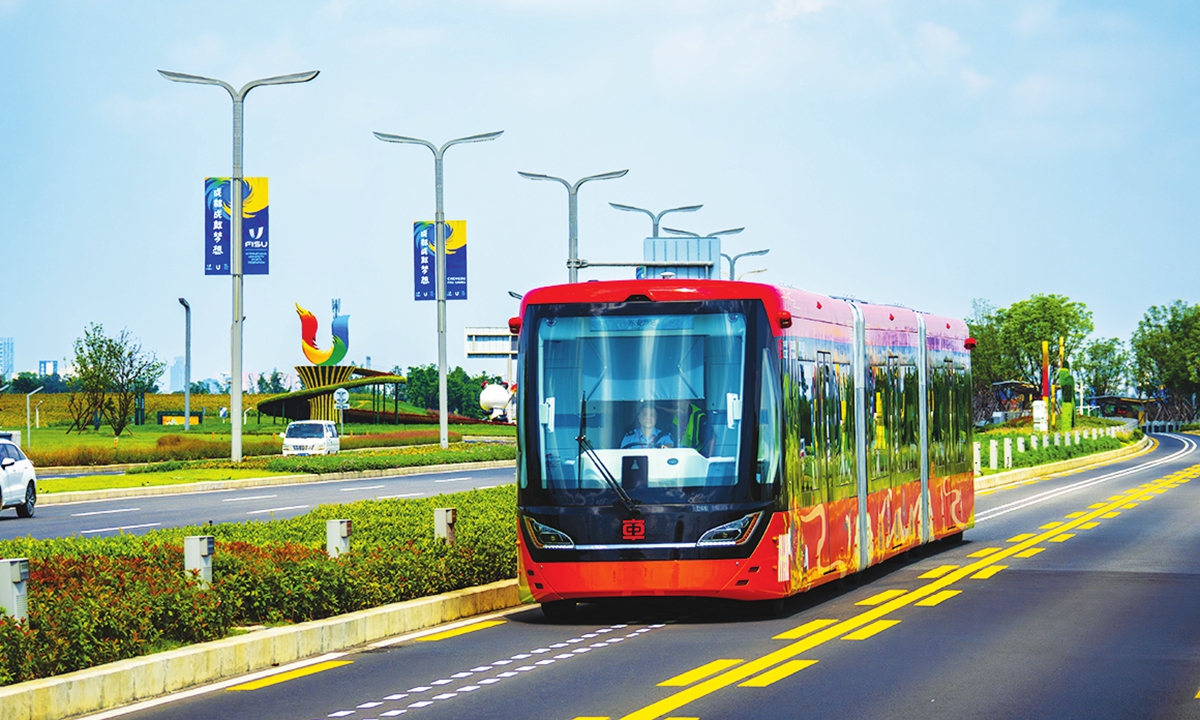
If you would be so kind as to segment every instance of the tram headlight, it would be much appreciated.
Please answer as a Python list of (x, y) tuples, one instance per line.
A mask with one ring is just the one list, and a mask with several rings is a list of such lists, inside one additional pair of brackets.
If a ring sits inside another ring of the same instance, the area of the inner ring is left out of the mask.
[(570, 549), (574, 548), (575, 543), (567, 534), (557, 529), (537, 521), (527, 515), (524, 520), (528, 534), (537, 548), (558, 549)]
[(704, 533), (697, 542), (697, 546), (732, 546), (739, 545), (748, 540), (761, 517), (763, 513), (759, 511), (745, 516), (735, 521), (723, 524), (713, 528)]

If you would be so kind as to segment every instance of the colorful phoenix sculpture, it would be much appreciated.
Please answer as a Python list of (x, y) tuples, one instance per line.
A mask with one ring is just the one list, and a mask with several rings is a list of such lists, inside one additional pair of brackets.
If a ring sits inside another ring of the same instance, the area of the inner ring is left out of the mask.
[(347, 355), (349, 340), (348, 323), (349, 315), (339, 315), (334, 317), (332, 323), (332, 333), (333, 339), (332, 346), (324, 350), (318, 348), (316, 342), (316, 336), (318, 328), (318, 319), (310, 312), (296, 304), (296, 308), (301, 321), (302, 347), (304, 354), (310, 363), (320, 366), (335, 366)]

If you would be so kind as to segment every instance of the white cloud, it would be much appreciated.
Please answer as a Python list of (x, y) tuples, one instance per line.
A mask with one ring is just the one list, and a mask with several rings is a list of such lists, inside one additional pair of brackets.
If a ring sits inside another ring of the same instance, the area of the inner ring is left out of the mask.
[(779, 19), (789, 19), (800, 15), (817, 13), (833, 4), (833, 0), (775, 0), (773, 6), (771, 17)]
[(1057, 12), (1057, 3), (1039, 3), (1023, 7), (1018, 14), (1015, 24), (1016, 31), (1023, 35), (1031, 35), (1043, 32), (1049, 29), (1055, 23)]
[(989, 89), (994, 83), (994, 78), (982, 74), (973, 68), (969, 67), (965, 67), (960, 70), (959, 75), (965, 86), (969, 94), (976, 95), (980, 95)]
[(915, 50), (922, 65), (928, 69), (937, 73), (944, 73), (959, 65), (969, 53), (969, 48), (956, 31), (932, 22), (924, 22), (919, 25), (914, 42)]

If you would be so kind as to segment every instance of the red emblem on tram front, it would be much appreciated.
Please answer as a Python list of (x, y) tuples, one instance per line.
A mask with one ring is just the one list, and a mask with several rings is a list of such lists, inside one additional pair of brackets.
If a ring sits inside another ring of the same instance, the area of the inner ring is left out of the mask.
[(645, 540), (645, 521), (642, 519), (627, 519), (622, 521), (622, 539), (632, 541)]

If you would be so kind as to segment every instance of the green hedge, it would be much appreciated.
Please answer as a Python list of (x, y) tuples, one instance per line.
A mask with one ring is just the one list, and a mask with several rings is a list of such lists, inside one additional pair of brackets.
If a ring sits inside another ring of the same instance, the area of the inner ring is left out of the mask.
[(331, 473), (484, 461), (514, 460), (516, 456), (516, 445), (507, 443), (452, 443), (446, 451), (435, 445), (404, 448), (392, 451), (367, 451), (324, 456), (290, 456), (286, 458), (246, 458), (237, 466), (226, 460), (176, 461), (157, 463), (128, 469), (127, 474), (176, 471), (187, 469), (259, 469), (296, 473)]
[[(998, 441), (999, 460), (1003, 463), (1003, 444), (1005, 436), (1013, 439), (1012, 468), (1032, 467), (1048, 463), (1062, 461), (1095, 453), (1118, 449), (1125, 446), (1132, 440), (1140, 439), (1140, 433), (1133, 433), (1139, 437), (1126, 439), (1101, 436), (1095, 440), (1087, 439), (1078, 444), (1042, 446), (1040, 438), (1038, 450), (1032, 450), (1028, 435), (991, 435), (976, 439), (980, 442), (981, 462), (985, 473), (993, 472), (988, 469), (990, 440)], [(1024, 453), (1017, 452), (1016, 445), (1017, 436), (1025, 439), (1026, 449)]]
[[(347, 505), (321, 506), (301, 517), (269, 522), (232, 523), (161, 530), (138, 536), (36, 540), (28, 537), (0, 542), (0, 557), (30, 558), (29, 618), (21, 623), (0, 615), (0, 685), (49, 676), (143, 654), (166, 645), (199, 642), (227, 636), (239, 625), (301, 622), (514, 577), (516, 572), (515, 491), (514, 485), (425, 499), (365, 501)], [(182, 572), (183, 538), (188, 535), (214, 535), (213, 586), (204, 590)], [(352, 520), (351, 552), (333, 560), (325, 555), (325, 520), (337, 518)], [(456, 545), (433, 538), (433, 508), (457, 507)]]
[(445, 450), (435, 446), (424, 446), (385, 452), (344, 453), (335, 455), (277, 458), (269, 460), (265, 465), (265, 469), (273, 471), (305, 473), (334, 473), (468, 462), (516, 460), (516, 446), (512, 444), (484, 443), (457, 443)]

